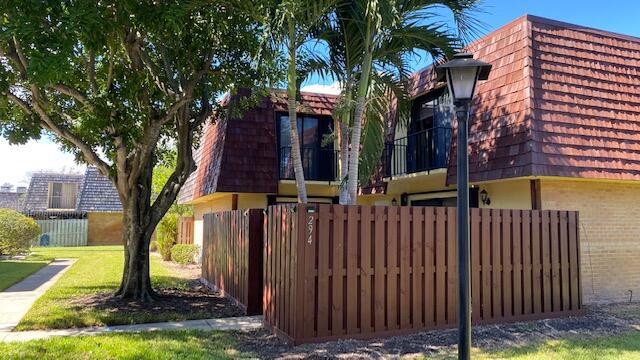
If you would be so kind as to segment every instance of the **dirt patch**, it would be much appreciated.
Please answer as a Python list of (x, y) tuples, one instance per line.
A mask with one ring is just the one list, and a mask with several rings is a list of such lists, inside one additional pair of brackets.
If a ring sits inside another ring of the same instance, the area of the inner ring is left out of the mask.
[[(455, 354), (457, 339), (457, 329), (416, 333), (415, 334), (363, 341), (350, 340), (295, 346), (288, 345), (265, 330), (238, 334), (239, 350), (251, 352), (260, 358), (311, 359), (335, 359), (340, 358), (361, 359), (412, 358), (448, 357)], [(473, 327), (473, 346), (485, 350), (498, 350), (516, 346), (521, 346), (547, 340), (571, 337), (596, 337), (640, 330), (640, 302), (631, 304), (601, 305), (586, 307), (586, 316), (526, 322), (511, 324), (477, 326)]]
[(116, 298), (112, 294), (103, 292), (73, 299), (71, 304), (80, 311), (92, 309), (111, 314), (122, 314), (135, 313), (143, 317), (147, 316), (152, 320), (155, 315), (163, 313), (183, 314), (185, 318), (220, 318), (244, 315), (242, 310), (231, 301), (218, 293), (204, 286), (197, 280), (191, 280), (185, 288), (166, 288), (156, 289), (156, 300), (150, 303), (141, 304)]
[(201, 267), (198, 265), (182, 265), (175, 263), (171, 261), (167, 261), (161, 260), (163, 266), (169, 270), (171, 274), (177, 277), (187, 279), (196, 279), (200, 278), (201, 274)]

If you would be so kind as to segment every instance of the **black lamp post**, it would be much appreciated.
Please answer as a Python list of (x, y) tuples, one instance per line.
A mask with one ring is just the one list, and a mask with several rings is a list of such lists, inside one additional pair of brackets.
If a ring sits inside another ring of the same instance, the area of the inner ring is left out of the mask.
[(458, 122), (457, 149), (457, 225), (459, 292), (459, 309), (458, 314), (459, 322), (458, 359), (470, 359), (471, 333), (471, 311), (470, 260), (468, 177), (468, 122), (471, 104), (477, 81), (487, 79), (492, 65), (473, 59), (473, 54), (467, 53), (455, 54), (453, 59), (444, 64), (437, 67), (439, 78), (446, 78), (450, 95), (456, 108), (456, 117)]

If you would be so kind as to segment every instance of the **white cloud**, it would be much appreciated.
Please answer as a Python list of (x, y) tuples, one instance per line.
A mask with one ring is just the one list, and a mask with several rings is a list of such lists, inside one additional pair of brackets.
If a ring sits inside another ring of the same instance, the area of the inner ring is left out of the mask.
[(58, 145), (49, 140), (44, 138), (38, 141), (30, 141), (23, 145), (11, 145), (4, 139), (0, 139), (0, 184), (7, 182), (16, 185), (28, 185), (28, 180), (33, 172), (44, 171), (82, 172), (85, 166), (75, 163), (73, 155), (60, 150)]
[(337, 81), (331, 84), (316, 84), (306, 85), (301, 87), (301, 91), (311, 92), (336, 95), (340, 93), (341, 89), (340, 83)]

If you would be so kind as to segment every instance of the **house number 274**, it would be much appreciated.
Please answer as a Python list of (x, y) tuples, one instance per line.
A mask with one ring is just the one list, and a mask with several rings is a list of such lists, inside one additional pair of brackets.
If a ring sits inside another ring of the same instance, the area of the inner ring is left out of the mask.
[(313, 227), (314, 219), (313, 215), (310, 215), (308, 218), (308, 237), (307, 241), (309, 245), (310, 244), (312, 243), (313, 235)]

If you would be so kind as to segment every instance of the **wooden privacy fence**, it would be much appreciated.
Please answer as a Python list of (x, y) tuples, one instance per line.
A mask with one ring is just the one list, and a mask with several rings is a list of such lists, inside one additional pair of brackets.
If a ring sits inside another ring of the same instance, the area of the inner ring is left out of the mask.
[(179, 217), (177, 225), (177, 244), (194, 244), (194, 219), (193, 215), (188, 217)]
[(202, 278), (211, 286), (219, 290), (225, 295), (237, 301), (249, 315), (259, 314), (262, 310), (262, 262), (263, 240), (263, 209), (250, 209), (248, 210), (238, 210), (204, 214), (202, 269)]
[[(265, 224), (264, 271), (264, 322), (280, 335), (296, 343), (345, 338), (363, 338), (457, 326), (457, 280), (456, 223), (455, 208), (378, 206), (302, 205), (269, 206)], [(561, 316), (582, 313), (579, 264), (578, 213), (556, 211), (472, 209), (470, 219), (472, 275), (472, 320), (476, 323), (502, 322)]]
[(41, 229), (41, 234), (34, 242), (35, 246), (65, 247), (74, 246), (87, 246), (88, 230), (88, 219), (52, 219), (50, 220), (35, 220)]

